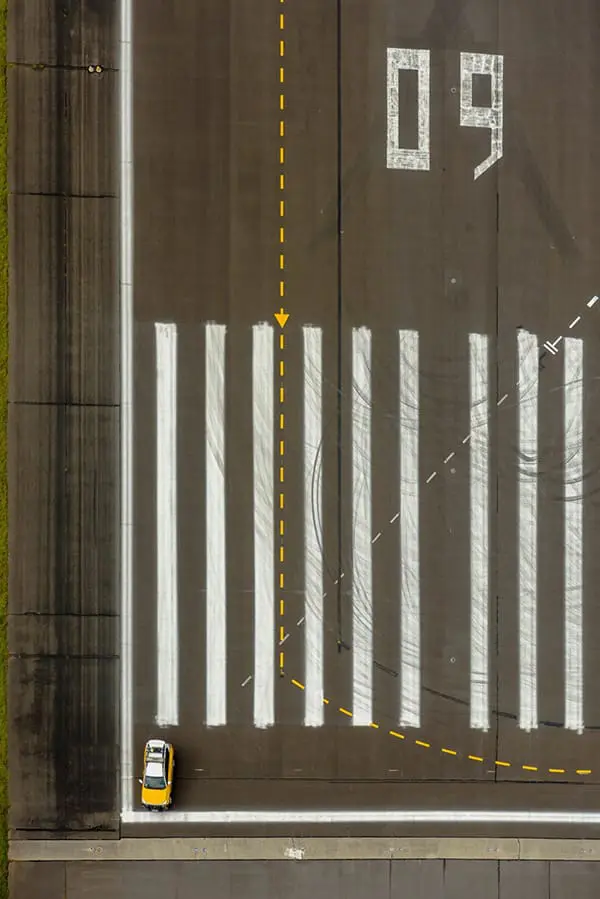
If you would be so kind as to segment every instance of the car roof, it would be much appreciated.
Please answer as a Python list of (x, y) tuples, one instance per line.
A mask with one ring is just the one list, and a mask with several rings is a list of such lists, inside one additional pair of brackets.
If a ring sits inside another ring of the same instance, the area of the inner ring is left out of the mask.
[(164, 777), (164, 766), (158, 762), (152, 761), (147, 763), (146, 770), (146, 775), (150, 777)]

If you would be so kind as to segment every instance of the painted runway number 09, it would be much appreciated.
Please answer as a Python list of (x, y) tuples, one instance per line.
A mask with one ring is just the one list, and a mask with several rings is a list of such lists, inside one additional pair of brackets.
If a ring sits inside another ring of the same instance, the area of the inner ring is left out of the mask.
[[(391, 169), (419, 170), (430, 171), (430, 107), (431, 103), (430, 82), (430, 50), (387, 48), (387, 167)], [(460, 126), (489, 129), (491, 146), (489, 156), (473, 169), (475, 181), (497, 162), (503, 156), (503, 56), (491, 54), (460, 52)], [(418, 139), (416, 148), (404, 148), (400, 146), (399, 71), (416, 71), (418, 75), (417, 98), (418, 111), (417, 126)], [(483, 107), (473, 105), (473, 80), (476, 75), (491, 78), (491, 106)]]

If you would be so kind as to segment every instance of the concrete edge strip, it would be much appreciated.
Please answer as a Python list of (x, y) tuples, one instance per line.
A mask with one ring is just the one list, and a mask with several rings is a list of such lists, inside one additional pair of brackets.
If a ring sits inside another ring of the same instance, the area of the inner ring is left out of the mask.
[(451, 859), (462, 860), (577, 860), (600, 861), (600, 840), (459, 838), (192, 838), (125, 838), (117, 840), (14, 840), (9, 843), (9, 858), (10, 862), (55, 861), (150, 861), (211, 860), (220, 861), (247, 860), (388, 860), (392, 859), (419, 860)]

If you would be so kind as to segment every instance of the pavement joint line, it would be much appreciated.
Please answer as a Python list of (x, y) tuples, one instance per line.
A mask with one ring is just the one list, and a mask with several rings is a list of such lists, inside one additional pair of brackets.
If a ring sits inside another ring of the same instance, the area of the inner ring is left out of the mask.
[[(539, 766), (535, 766), (522, 764), (518, 765), (511, 762), (505, 762), (498, 760), (494, 760), (494, 765), (501, 767), (516, 767), (525, 772), (539, 772), (543, 769)], [(574, 773), (578, 776), (590, 776), (593, 772), (592, 768), (577, 768)], [(586, 308), (590, 309), (594, 307), (600, 298), (597, 294), (586, 300)], [(568, 773), (566, 769), (560, 768), (549, 768), (545, 770), (548, 775), (563, 774)], [(504, 394), (497, 403), (499, 407), (518, 386), (518, 380), (509, 393)], [(552, 344), (554, 351), (551, 355), (557, 355), (556, 346), (562, 341), (563, 335), (559, 335)], [(481, 756), (467, 755), (467, 759), (481, 763), (485, 761)], [(569, 325), (570, 330), (582, 320), (581, 314), (573, 319)], [(456, 454), (455, 449), (442, 461), (445, 466)], [(426, 480), (427, 485), (438, 475), (437, 470), (430, 474)], [(468, 434), (460, 441), (464, 445), (470, 441), (472, 434)], [(346, 573), (342, 571), (333, 584), (337, 585)], [(389, 521), (390, 525), (399, 519), (399, 511)], [(297, 681), (292, 678), (291, 683), (298, 687), (305, 688)], [(297, 628), (301, 626), (305, 619), (301, 617), (296, 623)], [(280, 123), (280, 135), (284, 133), (283, 119)], [(372, 542), (376, 542), (383, 532), (379, 532)], [(389, 735), (399, 736), (396, 732), (388, 731)], [(327, 598), (327, 591), (324, 591), (322, 599)], [(542, 353), (539, 359), (540, 366), (544, 354)], [(548, 349), (547, 342), (543, 344), (543, 348)], [(329, 703), (328, 699), (323, 699), (323, 703)], [(419, 746), (423, 744), (416, 741)], [(458, 758), (461, 754), (456, 752)], [(285, 0), (279, 0), (283, 4)]]
[[(510, 761), (498, 759), (487, 760), (482, 756), (467, 754), (466, 759), (482, 764), (487, 763), (492, 765), (496, 768), (517, 768), (524, 772), (533, 772), (538, 773), (544, 769), (538, 766), (519, 764)], [(456, 758), (462, 758), (466, 756), (457, 750), (441, 746), (439, 750), (441, 754), (449, 755)], [(431, 743), (416, 737), (412, 742), (420, 748), (435, 750), (435, 746)], [(564, 775), (570, 772), (565, 768), (558, 768), (550, 767), (544, 770), (549, 775)], [(594, 773), (592, 769), (577, 768), (574, 772), (576, 776), (588, 776)], [(403, 740), (407, 739), (406, 734), (389, 729), (387, 735)], [(341, 715), (353, 718), (353, 711), (340, 706), (336, 708)], [(305, 684), (294, 678), (290, 678), (290, 684), (303, 691), (305, 690)], [(369, 728), (386, 730), (385, 726), (374, 721), (369, 724)], [(331, 700), (323, 697), (323, 704), (330, 704)]]

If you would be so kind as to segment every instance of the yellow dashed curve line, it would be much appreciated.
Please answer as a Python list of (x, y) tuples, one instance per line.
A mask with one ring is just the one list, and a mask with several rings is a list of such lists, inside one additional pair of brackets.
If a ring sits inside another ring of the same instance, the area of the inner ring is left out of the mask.
[[(554, 768), (542, 769), (537, 766), (523, 764), (519, 765), (504, 760), (496, 759), (487, 762), (497, 768), (517, 768), (522, 771), (536, 773), (543, 772), (554, 775), (564, 775), (569, 772), (564, 768)], [(446, 747), (440, 747), (440, 753), (457, 757), (463, 757), (459, 751)], [(434, 748), (431, 743), (418, 739), (408, 740), (416, 745), (425, 749), (430, 749)], [(394, 730), (387, 730), (388, 735), (402, 741), (407, 740), (407, 735)], [(470, 754), (465, 758), (479, 764), (486, 764), (486, 758)], [(593, 773), (592, 769), (584, 769), (580, 768), (575, 770), (576, 776), (588, 776)], [(341, 706), (336, 709), (342, 715), (352, 718), (354, 714), (349, 710)], [(292, 678), (289, 683), (301, 690), (305, 690), (305, 686), (299, 681)], [(380, 730), (381, 726), (378, 722), (371, 722), (369, 727)], [(322, 703), (330, 705), (330, 699), (324, 698)]]

